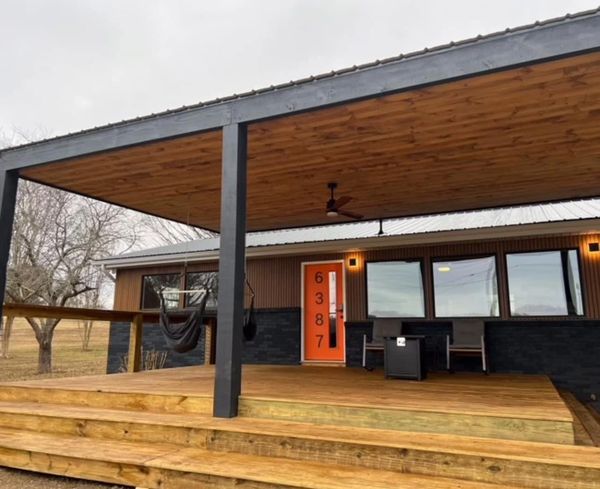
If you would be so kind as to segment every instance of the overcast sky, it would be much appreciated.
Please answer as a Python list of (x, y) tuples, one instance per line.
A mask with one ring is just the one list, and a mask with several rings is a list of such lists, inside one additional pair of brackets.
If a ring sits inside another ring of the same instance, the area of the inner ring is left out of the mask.
[(261, 87), (469, 37), (596, 7), (598, 1), (554, 0), (439, 1), (427, 0), (255, 0), (249, 1), (159, 0), (0, 0), (0, 131), (11, 131), (14, 127), (27, 132), (41, 131), (56, 135)]

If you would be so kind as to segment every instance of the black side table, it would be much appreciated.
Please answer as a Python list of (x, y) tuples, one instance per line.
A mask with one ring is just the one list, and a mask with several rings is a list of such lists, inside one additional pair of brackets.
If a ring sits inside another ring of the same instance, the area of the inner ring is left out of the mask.
[(385, 378), (395, 378), (415, 380), (424, 380), (427, 375), (427, 371), (425, 357), (425, 347), (424, 342), (425, 336), (409, 335), (410, 336), (386, 337), (384, 341), (385, 354), (384, 358), (385, 374)]

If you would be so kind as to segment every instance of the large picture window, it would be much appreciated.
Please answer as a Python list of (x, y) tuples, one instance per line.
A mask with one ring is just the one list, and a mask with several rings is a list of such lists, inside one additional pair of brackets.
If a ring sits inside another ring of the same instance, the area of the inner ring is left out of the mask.
[(187, 274), (186, 287), (188, 291), (185, 296), (186, 298), (186, 306), (193, 306), (198, 305), (202, 297), (204, 291), (207, 291), (209, 295), (207, 300), (206, 307), (208, 309), (217, 309), (218, 279), (218, 272), (193, 272)]
[(510, 309), (511, 316), (576, 316), (583, 315), (583, 303), (578, 260), (578, 254), (576, 250), (553, 251), (518, 253), (507, 254), (506, 259), (507, 263)]
[(498, 287), (497, 282), (496, 261), (494, 256), (477, 258), (454, 260), (437, 260), (433, 262), (434, 295), (436, 317), (494, 317), (499, 316)]
[(424, 297), (421, 262), (395, 261), (391, 262), (367, 262), (367, 285), (368, 317), (413, 317), (418, 318), (425, 317)]
[(148, 275), (143, 277), (143, 286), (142, 309), (160, 309), (160, 293), (162, 292), (167, 309), (175, 309), (179, 306), (180, 274), (161, 274), (159, 275)]

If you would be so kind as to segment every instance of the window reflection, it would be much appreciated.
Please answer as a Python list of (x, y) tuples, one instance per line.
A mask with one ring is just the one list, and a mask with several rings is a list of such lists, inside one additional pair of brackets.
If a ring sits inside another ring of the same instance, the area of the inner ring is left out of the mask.
[(425, 315), (422, 273), (420, 262), (395, 261), (391, 262), (373, 262), (367, 263), (367, 283), (368, 317), (424, 317)]
[(498, 291), (495, 258), (492, 256), (479, 258), (455, 260), (433, 261), (433, 270), (435, 310), (437, 317), (494, 317), (499, 315)]
[(578, 261), (578, 255), (576, 250), (564, 250), (562, 251), (535, 252), (507, 254), (507, 262), (510, 308), (511, 316), (574, 316), (583, 314), (583, 304)]
[(207, 291), (209, 295), (207, 300), (206, 307), (208, 309), (217, 309), (218, 281), (218, 272), (193, 272), (187, 274), (186, 289), (189, 291), (185, 294), (187, 306), (195, 306), (199, 304), (204, 292)]
[(176, 309), (179, 305), (180, 289), (179, 284), (180, 274), (161, 274), (159, 275), (149, 275), (143, 277), (143, 286), (142, 309), (158, 309), (160, 306), (160, 293), (162, 292), (167, 309)]

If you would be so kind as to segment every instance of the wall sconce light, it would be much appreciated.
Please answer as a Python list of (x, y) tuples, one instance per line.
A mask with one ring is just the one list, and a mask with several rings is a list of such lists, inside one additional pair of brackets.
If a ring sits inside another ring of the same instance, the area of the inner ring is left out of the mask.
[(588, 244), (589, 253), (590, 252), (599, 252), (600, 250), (600, 243), (598, 242), (592, 242)]
[(351, 268), (356, 268), (358, 265), (358, 260), (356, 257), (352, 257), (348, 259), (348, 267)]

